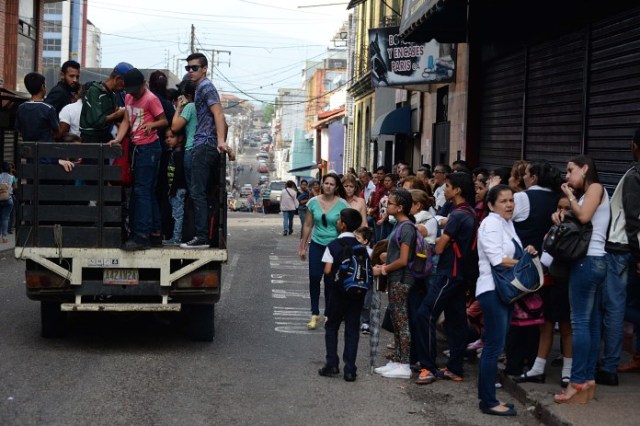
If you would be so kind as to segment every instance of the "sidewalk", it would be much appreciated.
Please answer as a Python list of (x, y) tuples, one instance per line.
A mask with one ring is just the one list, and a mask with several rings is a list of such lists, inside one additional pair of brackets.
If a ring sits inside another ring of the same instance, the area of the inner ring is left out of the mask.
[(15, 246), (15, 232), (14, 234), (10, 234), (7, 236), (8, 240), (8, 243), (4, 243), (0, 242), (0, 253), (4, 252), (13, 251), (13, 250)]
[[(561, 367), (554, 367), (550, 365), (551, 356), (546, 369), (546, 384), (525, 383), (521, 384), (515, 383), (510, 377), (502, 376), (502, 382), (505, 390), (522, 403), (535, 407), (535, 415), (543, 423), (547, 425), (587, 425), (592, 426), (603, 425), (610, 426), (637, 425), (640, 417), (640, 374), (636, 373), (619, 374), (619, 387), (597, 385), (595, 399), (586, 405), (564, 404), (556, 404), (552, 396), (560, 391), (560, 379)], [(628, 352), (623, 352), (621, 363), (627, 362), (631, 356)]]

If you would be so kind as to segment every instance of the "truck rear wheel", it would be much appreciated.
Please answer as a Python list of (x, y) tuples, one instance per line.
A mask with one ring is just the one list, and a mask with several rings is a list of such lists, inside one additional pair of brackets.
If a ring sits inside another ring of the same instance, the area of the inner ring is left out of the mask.
[(183, 305), (186, 316), (187, 328), (187, 332), (190, 339), (196, 341), (212, 342), (215, 334), (215, 312), (213, 304), (194, 304), (192, 305)]
[(61, 302), (41, 301), (41, 334), (43, 338), (58, 338), (63, 336), (66, 332), (66, 323), (67, 317), (66, 312), (61, 312)]

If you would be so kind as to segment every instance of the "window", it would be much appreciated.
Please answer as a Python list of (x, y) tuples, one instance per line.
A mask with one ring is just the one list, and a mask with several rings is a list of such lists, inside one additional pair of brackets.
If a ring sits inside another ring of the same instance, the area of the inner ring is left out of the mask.
[(57, 68), (61, 66), (61, 59), (58, 57), (44, 57), (42, 61), (43, 68)]
[(43, 50), (46, 51), (60, 51), (61, 49), (61, 40), (59, 39), (44, 39), (43, 42)]
[(23, 80), (25, 75), (34, 71), (36, 62), (35, 57), (37, 51), (36, 47), (37, 23), (35, 18), (36, 14), (35, 11), (34, 0), (19, 0), (19, 12), (17, 47), (16, 80), (16, 88), (20, 91), (26, 91)]
[(62, 11), (63, 3), (61, 2), (58, 2), (54, 3), (45, 3), (44, 6), (44, 13), (47, 14), (61, 14), (64, 12)]
[(48, 32), (54, 32), (58, 33), (62, 32), (62, 21), (58, 20), (46, 20), (45, 22), (44, 20), (43, 30), (45, 33)]

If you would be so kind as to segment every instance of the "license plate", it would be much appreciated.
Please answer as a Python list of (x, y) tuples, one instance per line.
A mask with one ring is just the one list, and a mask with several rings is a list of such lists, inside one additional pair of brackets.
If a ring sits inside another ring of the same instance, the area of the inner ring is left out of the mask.
[(108, 285), (139, 285), (139, 271), (136, 269), (103, 269), (103, 284)]

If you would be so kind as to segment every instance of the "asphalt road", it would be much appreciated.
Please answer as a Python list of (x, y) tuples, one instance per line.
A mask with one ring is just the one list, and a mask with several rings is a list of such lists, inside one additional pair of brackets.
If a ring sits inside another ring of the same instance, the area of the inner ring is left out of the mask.
[[(174, 318), (143, 314), (129, 315), (77, 314), (71, 319), (69, 335), (62, 339), (47, 340), (40, 337), (39, 305), (25, 297), (22, 263), (13, 258), (12, 252), (0, 253), (0, 415), (0, 425), (326, 425), (339, 424), (362, 425), (450, 425), (537, 424), (523, 406), (518, 407), (522, 415), (514, 419), (504, 419), (480, 414), (477, 408), (475, 366), (469, 366), (467, 380), (462, 383), (440, 382), (421, 388), (407, 380), (390, 380), (369, 373), (369, 338), (361, 338), (358, 381), (349, 384), (340, 377), (326, 379), (316, 374), (324, 361), (324, 334), (322, 329), (307, 331), (305, 325), (308, 320), (307, 267), (296, 256), (297, 237), (281, 235), (281, 216), (232, 212), (229, 221), (230, 261), (224, 268), (223, 295), (216, 309), (216, 336), (213, 343), (193, 343), (185, 337), (180, 322)], [(377, 365), (384, 363), (385, 345), (391, 341), (391, 335), (383, 331)]]

